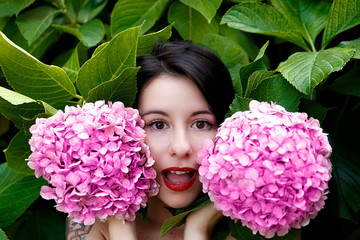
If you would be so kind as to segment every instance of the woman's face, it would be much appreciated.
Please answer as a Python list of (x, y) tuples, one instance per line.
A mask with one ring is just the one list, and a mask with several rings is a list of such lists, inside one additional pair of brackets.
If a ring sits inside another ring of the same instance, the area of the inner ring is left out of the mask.
[(203, 95), (193, 81), (186, 77), (182, 76), (161, 75), (151, 80), (143, 90), (140, 96), (139, 103), (139, 111), (145, 122), (145, 129), (147, 133), (146, 142), (149, 145), (151, 154), (155, 160), (155, 169), (158, 175), (157, 180), (160, 185), (160, 190), (157, 197), (167, 206), (175, 208), (185, 207), (194, 201), (200, 193), (202, 188), (198, 178), (198, 164), (196, 163), (197, 153), (201, 148), (204, 140), (209, 138), (214, 140), (217, 128), (217, 124), (216, 119)]

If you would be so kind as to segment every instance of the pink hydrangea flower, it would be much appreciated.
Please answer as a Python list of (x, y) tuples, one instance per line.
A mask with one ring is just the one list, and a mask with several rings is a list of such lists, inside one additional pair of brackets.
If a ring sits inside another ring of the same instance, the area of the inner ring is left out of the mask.
[(57, 210), (67, 213), (76, 221), (89, 225), (94, 223), (96, 218), (104, 220), (110, 217), (131, 221), (135, 220), (135, 212), (146, 206), (147, 198), (158, 194), (158, 185), (155, 180), (157, 174), (153, 168), (154, 160), (150, 155), (149, 148), (144, 142), (146, 134), (143, 128), (144, 123), (137, 110), (124, 107), (123, 103), (119, 102), (105, 104), (105, 101), (98, 101), (94, 103), (87, 103), (82, 107), (67, 106), (64, 112), (60, 110), (53, 116), (48, 118), (38, 118), (35, 123), (30, 129), (32, 136), (29, 142), (32, 152), (28, 159), (28, 166), (35, 171), (35, 177), (42, 177), (48, 181), (49, 186), (43, 186), (40, 193), (43, 198), (55, 200)]
[(328, 141), (327, 135), (323, 133), (318, 121), (312, 118), (308, 119), (306, 113), (294, 113), (288, 112), (281, 106), (253, 100), (250, 104), (250, 111), (236, 112), (219, 127), (215, 142), (209, 140), (205, 142), (202, 150), (198, 152), (199, 174), (200, 180), (203, 184), (203, 191), (207, 193), (217, 209), (236, 221), (241, 220), (242, 224), (252, 229), (254, 235), (258, 232), (269, 239), (275, 235), (283, 236), (292, 228), (299, 228), (308, 224), (324, 206), (324, 201), (327, 197), (328, 183), (331, 177), (331, 163), (329, 159), (332, 151)]

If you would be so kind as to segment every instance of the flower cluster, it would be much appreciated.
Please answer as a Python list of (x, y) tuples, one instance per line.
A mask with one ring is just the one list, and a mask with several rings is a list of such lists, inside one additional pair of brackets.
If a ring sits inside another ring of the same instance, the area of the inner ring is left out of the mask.
[(150, 155), (149, 148), (144, 142), (146, 133), (142, 128), (144, 124), (137, 110), (124, 107), (123, 103), (119, 102), (106, 104), (103, 100), (92, 103), (87, 103), (82, 107), (67, 106), (64, 112), (60, 110), (50, 118), (38, 118), (35, 123), (30, 129), (32, 136), (29, 142), (32, 152), (28, 159), (28, 166), (35, 171), (36, 178), (42, 176), (50, 184), (41, 188), (41, 196), (46, 199), (55, 199), (57, 210), (68, 213), (77, 222), (81, 222), (87, 225), (93, 224), (96, 218), (104, 220), (110, 217), (131, 221), (135, 220), (135, 212), (146, 205), (148, 197), (156, 195), (158, 191), (158, 185), (155, 180), (157, 174), (153, 168), (154, 160)]
[(306, 113), (294, 113), (288, 112), (281, 106), (253, 100), (249, 104), (250, 110), (236, 113), (225, 120), (218, 130), (215, 141), (206, 141), (202, 149), (198, 154), (199, 172), (200, 180), (203, 184), (203, 191), (208, 193), (216, 208), (236, 221), (241, 220), (242, 224), (252, 229), (254, 235), (258, 232), (269, 239), (275, 235), (283, 236), (292, 228), (299, 228), (308, 224), (324, 206), (328, 187), (328, 182), (331, 177), (331, 163), (329, 159), (332, 150), (327, 138), (320, 127), (318, 120), (312, 118), (308, 119)]

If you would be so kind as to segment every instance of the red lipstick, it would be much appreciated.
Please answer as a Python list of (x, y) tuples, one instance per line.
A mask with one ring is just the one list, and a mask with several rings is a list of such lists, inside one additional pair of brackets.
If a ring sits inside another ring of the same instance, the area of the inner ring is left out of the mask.
[(195, 181), (198, 175), (198, 173), (196, 169), (185, 167), (186, 168), (176, 167), (169, 167), (171, 168), (164, 169), (161, 174), (163, 178), (165, 184), (170, 190), (175, 191), (183, 191), (191, 187), (192, 185)]

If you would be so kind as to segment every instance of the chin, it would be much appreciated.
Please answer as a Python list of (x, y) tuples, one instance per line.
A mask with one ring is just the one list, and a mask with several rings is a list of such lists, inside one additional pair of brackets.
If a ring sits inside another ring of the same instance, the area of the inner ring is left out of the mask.
[(162, 189), (160, 187), (160, 191), (157, 197), (167, 206), (173, 208), (182, 208), (186, 207), (195, 201), (201, 193), (201, 187), (200, 182), (198, 186), (193, 186), (194, 188), (189, 191), (180, 191), (178, 192), (172, 191), (166, 188)]

